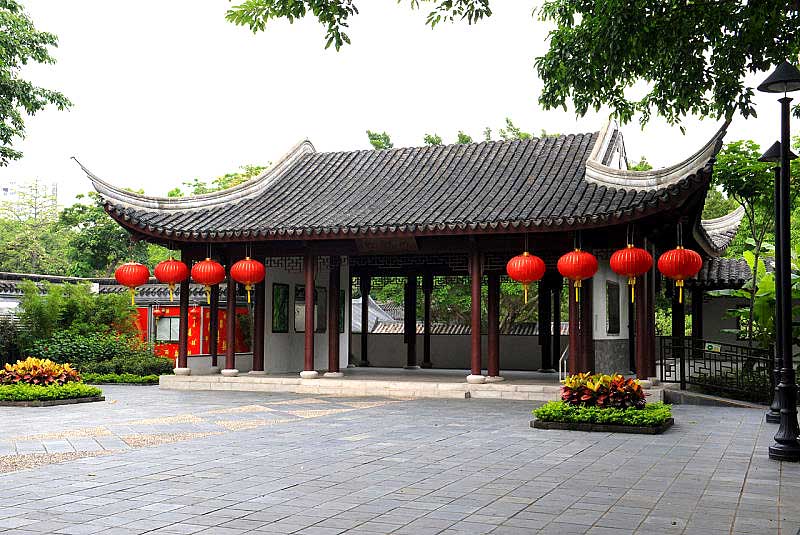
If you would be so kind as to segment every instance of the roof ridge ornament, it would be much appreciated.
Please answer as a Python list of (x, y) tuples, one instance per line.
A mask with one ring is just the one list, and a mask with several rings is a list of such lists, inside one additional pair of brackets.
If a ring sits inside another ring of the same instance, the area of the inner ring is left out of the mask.
[(712, 138), (699, 150), (681, 162), (664, 168), (645, 171), (636, 171), (628, 169), (619, 169), (611, 167), (603, 163), (603, 157), (614, 134), (619, 131), (618, 125), (610, 120), (602, 129), (586, 163), (586, 170), (585, 177), (588, 182), (611, 188), (630, 190), (656, 190), (668, 187), (679, 182), (686, 177), (708, 166), (722, 147), (722, 142), (730, 122), (729, 118), (721, 126)]
[(215, 205), (221, 202), (231, 202), (257, 195), (267, 186), (292, 166), (303, 155), (316, 153), (316, 149), (308, 139), (304, 139), (295, 145), (283, 156), (259, 175), (231, 188), (209, 193), (184, 197), (166, 197), (146, 195), (132, 192), (111, 184), (95, 175), (74, 156), (71, 157), (81, 168), (90, 180), (95, 190), (106, 200), (111, 201), (115, 204), (128, 208), (150, 210), (182, 210), (202, 208)]

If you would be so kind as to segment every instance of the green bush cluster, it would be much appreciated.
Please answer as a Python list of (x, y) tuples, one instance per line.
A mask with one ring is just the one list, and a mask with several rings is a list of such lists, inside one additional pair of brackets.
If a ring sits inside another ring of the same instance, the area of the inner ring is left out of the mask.
[(81, 383), (77, 383), (73, 382), (62, 385), (52, 385), (48, 386), (32, 385), (22, 383), (10, 385), (0, 385), (0, 401), (31, 401), (52, 400), (69, 399), (101, 396), (102, 392), (99, 388)]
[(632, 407), (626, 409), (604, 408), (593, 406), (581, 406), (573, 405), (563, 401), (551, 401), (533, 411), (534, 416), (542, 421), (608, 424), (639, 426), (656, 426), (662, 424), (671, 417), (671, 406), (660, 402), (650, 403), (639, 409)]
[(127, 373), (118, 374), (114, 373), (107, 373), (103, 374), (93, 373), (86, 373), (82, 375), (84, 383), (91, 384), (157, 384), (159, 380), (159, 376), (154, 374), (150, 375), (138, 375)]
[(173, 364), (170, 360), (154, 355), (151, 348), (134, 336), (122, 334), (102, 333), (98, 332), (83, 334), (71, 330), (55, 332), (50, 338), (36, 341), (29, 351), (30, 355), (40, 358), (46, 358), (59, 363), (71, 363), (83, 373), (108, 374), (158, 375), (172, 373)]

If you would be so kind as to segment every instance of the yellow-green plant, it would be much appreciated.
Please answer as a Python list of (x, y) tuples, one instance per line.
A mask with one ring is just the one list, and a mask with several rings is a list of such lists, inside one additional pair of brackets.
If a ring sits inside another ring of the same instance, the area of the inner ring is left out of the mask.
[(47, 386), (52, 385), (61, 385), (72, 382), (80, 382), (81, 378), (78, 372), (68, 364), (58, 364), (48, 359), (39, 359), (30, 357), (14, 364), (6, 364), (4, 368), (0, 370), (0, 384), (26, 384)]
[(626, 378), (618, 374), (609, 375), (603, 374), (581, 373), (567, 376), (562, 382), (562, 400), (573, 405), (578, 405), (604, 407), (625, 408), (631, 407), (640, 408), (645, 405), (645, 394), (638, 380)]

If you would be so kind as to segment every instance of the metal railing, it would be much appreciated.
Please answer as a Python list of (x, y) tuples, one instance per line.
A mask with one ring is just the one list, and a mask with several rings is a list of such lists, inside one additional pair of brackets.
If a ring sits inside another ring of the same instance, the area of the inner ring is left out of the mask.
[(567, 345), (561, 355), (559, 361), (559, 381), (563, 381), (567, 374), (567, 365), (568, 357), (569, 345)]
[(662, 382), (680, 384), (681, 389), (686, 389), (687, 385), (699, 386), (704, 392), (724, 395), (750, 401), (769, 401), (774, 387), (772, 370), (773, 366), (773, 359), (770, 351), (762, 348), (682, 337), (660, 337), (660, 378)]

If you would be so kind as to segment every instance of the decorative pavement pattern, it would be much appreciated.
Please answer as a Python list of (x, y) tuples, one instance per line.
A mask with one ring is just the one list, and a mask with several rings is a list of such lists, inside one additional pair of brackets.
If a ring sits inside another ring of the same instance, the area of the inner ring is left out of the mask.
[(335, 535), (340, 534), (574, 534), (796, 534), (800, 525), (800, 465), (769, 462), (766, 451), (776, 427), (764, 422), (761, 410), (675, 406), (676, 427), (661, 436), (534, 430), (529, 427), (531, 403), (493, 400), (391, 400), (235, 392), (161, 391), (155, 387), (106, 386), (107, 402), (42, 408), (1, 408), (0, 471), (0, 532), (18, 534), (271, 534)]

